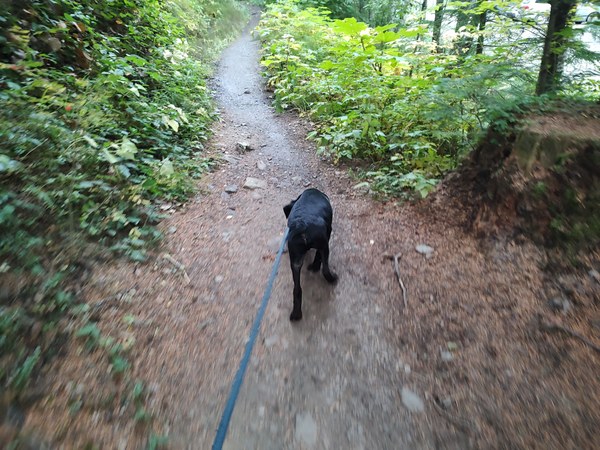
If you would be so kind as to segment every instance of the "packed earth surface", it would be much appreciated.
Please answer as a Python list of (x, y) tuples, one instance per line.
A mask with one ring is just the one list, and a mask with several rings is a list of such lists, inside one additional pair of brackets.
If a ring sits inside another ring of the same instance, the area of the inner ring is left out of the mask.
[[(561, 328), (569, 329), (593, 342), (600, 342), (600, 258), (592, 253), (575, 270), (549, 273), (549, 253), (523, 236), (503, 232), (476, 233), (468, 226), (471, 212), (453, 197), (452, 190), (443, 183), (431, 197), (417, 203), (378, 200), (343, 168), (317, 157), (313, 143), (304, 139), (311, 125), (293, 114), (275, 112), (261, 76), (258, 42), (250, 35), (259, 18), (256, 12), (240, 38), (225, 51), (212, 80), (220, 116), (206, 150), (222, 163), (200, 183), (198, 196), (187, 204), (163, 204), (165, 241), (147, 263), (94, 263), (82, 289), (83, 298), (96, 309), (99, 329), (127, 344), (130, 378), (144, 381), (145, 408), (168, 449), (209, 449), (287, 224), (282, 207), (310, 186), (329, 194), (334, 210), (330, 265), (340, 280), (330, 286), (321, 275), (302, 270), (303, 320), (290, 323), (293, 286), (288, 255), (284, 254), (225, 442), (226, 449), (428, 449), (515, 448), (571, 449), (600, 447), (600, 356), (597, 349)], [(145, 448), (148, 444), (148, 433), (125, 407), (119, 382), (108, 372), (102, 352), (87, 352), (77, 341), (44, 367), (44, 396), (23, 418), (22, 428), (50, 448)]]

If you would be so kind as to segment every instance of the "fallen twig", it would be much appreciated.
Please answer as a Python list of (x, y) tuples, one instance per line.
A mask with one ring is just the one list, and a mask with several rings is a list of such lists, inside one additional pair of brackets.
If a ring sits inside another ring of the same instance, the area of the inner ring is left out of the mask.
[(191, 281), (185, 269), (185, 266), (176, 260), (170, 255), (166, 253), (162, 253), (162, 257), (168, 261), (179, 270), (182, 274), (186, 282), (188, 285)]
[(541, 321), (541, 328), (545, 331), (561, 331), (567, 334), (580, 340), (587, 345), (596, 351), (600, 353), (600, 346), (599, 346), (580, 333), (555, 322)]
[(399, 270), (399, 266), (398, 261), (401, 256), (400, 252), (394, 256), (394, 269), (399, 283), (403, 293), (403, 298), (404, 306), (406, 309), (407, 305), (407, 294), (405, 286), (401, 278)]
[(399, 284), (402, 290), (404, 307), (407, 308), (407, 291), (405, 286), (402, 280), (399, 269), (399, 260), (402, 255), (399, 253), (395, 255), (385, 254), (383, 256), (388, 259), (393, 260), (394, 266), (394, 270)]

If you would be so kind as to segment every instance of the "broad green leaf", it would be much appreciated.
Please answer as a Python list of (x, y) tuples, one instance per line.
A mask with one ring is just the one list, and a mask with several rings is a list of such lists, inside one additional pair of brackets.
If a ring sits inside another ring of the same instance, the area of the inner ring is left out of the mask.
[(97, 142), (89, 136), (87, 135), (83, 135), (83, 139), (93, 148), (97, 148), (98, 146)]
[(163, 123), (171, 128), (173, 131), (178, 132), (179, 128), (179, 124), (177, 121), (166, 116), (163, 116), (162, 119)]
[(133, 63), (134, 64), (139, 66), (143, 66), (147, 64), (147, 61), (143, 58), (136, 55), (134, 55), (130, 54), (125, 57), (126, 60)]
[(21, 165), (21, 163), (8, 157), (8, 156), (4, 154), (0, 154), (0, 172), (13, 172), (17, 170)]
[(101, 153), (105, 160), (111, 164), (116, 164), (119, 160), (119, 158), (118, 158), (106, 149), (102, 149)]
[(354, 18), (348, 18), (341, 20), (335, 20), (332, 27), (336, 32), (347, 35), (351, 36), (355, 36), (359, 35), (362, 31), (367, 30), (368, 26), (364, 22), (359, 22)]
[(174, 174), (174, 168), (172, 162), (168, 159), (163, 160), (163, 161), (159, 170), (159, 174), (166, 177), (170, 176)]
[(325, 60), (319, 64), (319, 68), (326, 70), (330, 70), (336, 67), (336, 65), (330, 60)]
[(122, 164), (118, 164), (116, 167), (120, 174), (124, 176), (122, 177), (129, 178), (130, 174), (130, 170), (129, 169), (126, 165)]
[(130, 139), (124, 138), (121, 143), (116, 153), (119, 156), (124, 159), (130, 160), (134, 160), (137, 152), (137, 146)]

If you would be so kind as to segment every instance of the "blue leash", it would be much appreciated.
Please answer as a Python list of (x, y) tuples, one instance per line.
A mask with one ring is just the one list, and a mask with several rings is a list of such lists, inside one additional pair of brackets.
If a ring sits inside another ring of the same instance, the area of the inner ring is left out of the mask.
[(286, 227), (282, 241), (276, 257), (258, 313), (252, 326), (248, 341), (240, 365), (233, 381), (229, 397), (222, 415), (212, 447), (213, 450), (221, 450), (224, 443), (229, 424), (248, 364), (260, 327), (268, 301), (270, 297), (280, 261), (288, 235), (289, 229)]

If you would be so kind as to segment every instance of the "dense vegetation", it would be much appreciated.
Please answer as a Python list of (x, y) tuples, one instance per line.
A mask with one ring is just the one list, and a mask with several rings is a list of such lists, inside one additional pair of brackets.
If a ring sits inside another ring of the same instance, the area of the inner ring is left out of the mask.
[[(366, 174), (374, 188), (386, 194), (398, 194), (410, 187), (425, 197), (443, 173), (454, 167), (462, 156), (471, 151), (492, 121), (498, 129), (509, 124), (523, 108), (546, 103), (549, 98), (535, 95), (544, 40), (544, 15), (528, 15), (517, 9), (517, 2), (495, 1), (438, 4), (429, 11), (426, 3), (394, 2), (398, 7), (388, 10), (400, 23), (372, 26), (353, 17), (333, 20), (328, 9), (319, 6), (326, 2), (287, 1), (271, 2), (258, 31), (264, 46), (263, 62), (279, 108), (293, 108), (307, 114), (317, 125), (312, 137), (320, 144), (319, 150), (335, 160), (365, 159), (372, 164)], [(593, 30), (594, 21), (581, 26), (560, 30), (560, 48), (552, 47), (553, 54), (561, 55), (562, 66), (587, 60), (585, 71), (572, 70), (570, 77), (551, 72), (552, 81), (561, 80), (560, 87), (547, 83), (542, 91), (565, 98), (597, 99), (600, 93), (597, 55), (585, 48), (576, 36)], [(348, 2), (339, 3), (335, 15), (340, 15), (339, 5), (347, 5), (346, 12), (358, 9), (375, 24), (380, 23), (380, 16), (368, 15), (387, 2)]]
[[(4, 2), (0, 14), (0, 226), (0, 383), (16, 396), (25, 388), (31, 373), (66, 328), (60, 317), (87, 317), (85, 307), (74, 307), (75, 299), (64, 280), (78, 276), (84, 268), (78, 262), (86, 243), (112, 249), (137, 260), (144, 259), (146, 245), (159, 236), (154, 226), (159, 216), (161, 202), (183, 200), (193, 189), (193, 180), (212, 165), (202, 154), (213, 114), (206, 84), (210, 62), (225, 41), (238, 32), (247, 15), (235, 0), (81, 0), (23, 0)], [(103, 340), (110, 354), (113, 371), (120, 372), (127, 366), (113, 341)], [(79, 331), (82, 338), (99, 340), (98, 331), (92, 323)]]

